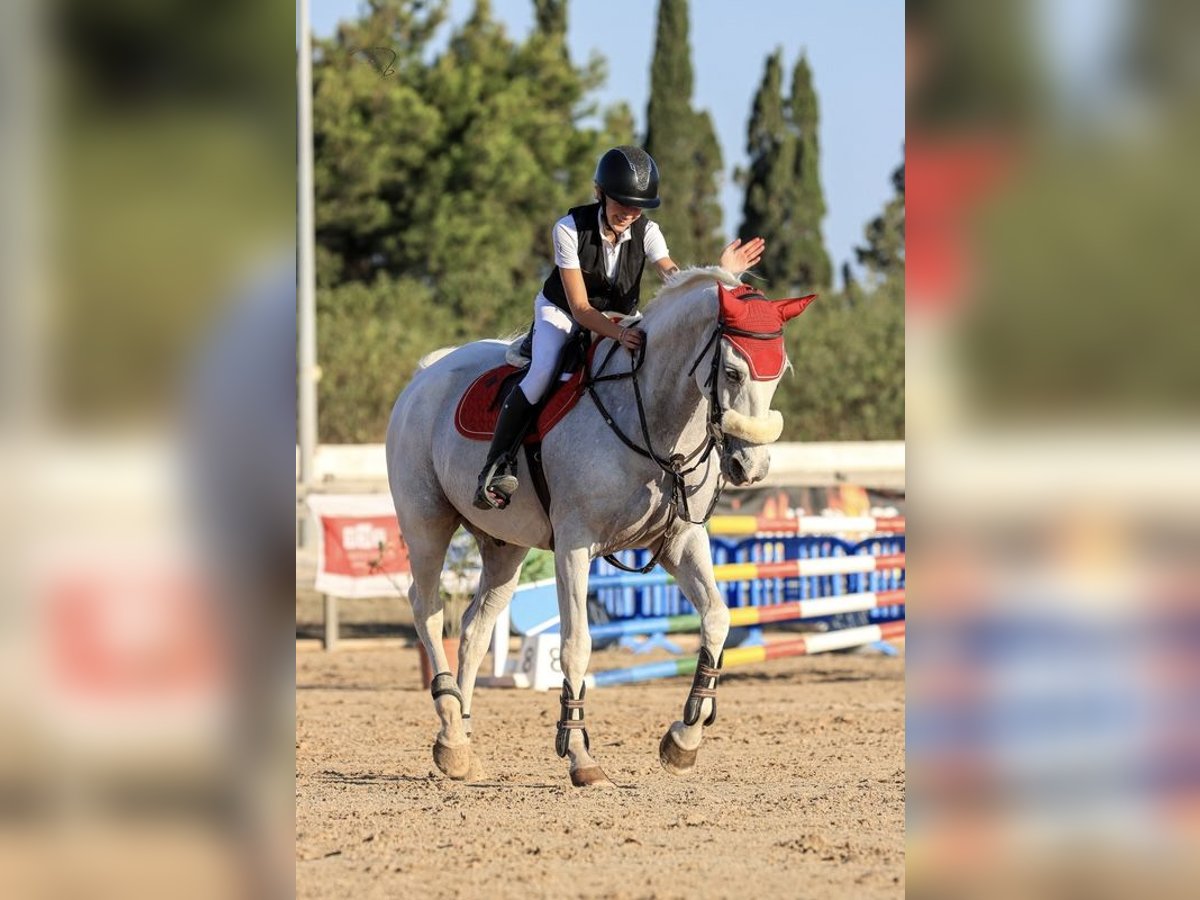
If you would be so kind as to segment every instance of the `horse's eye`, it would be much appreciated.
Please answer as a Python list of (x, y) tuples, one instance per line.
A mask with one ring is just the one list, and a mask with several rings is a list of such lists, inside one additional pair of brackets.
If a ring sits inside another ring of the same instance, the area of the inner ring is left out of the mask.
[(733, 383), (739, 383), (744, 379), (742, 374), (738, 369), (726, 367), (725, 371), (726, 379)]

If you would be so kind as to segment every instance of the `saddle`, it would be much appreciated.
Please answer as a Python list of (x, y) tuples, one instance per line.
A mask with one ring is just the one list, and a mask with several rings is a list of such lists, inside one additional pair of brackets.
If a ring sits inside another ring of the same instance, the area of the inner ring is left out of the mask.
[[(508, 463), (499, 463), (516, 471), (518, 446), (522, 446), (535, 492), (546, 514), (550, 514), (551, 497), (541, 460), (541, 442), (550, 431), (573, 407), (586, 391), (584, 375), (590, 368), (599, 342), (593, 342), (589, 331), (579, 331), (565, 344), (556, 365), (551, 387), (540, 403), (532, 424), (522, 441), (509, 452)], [(533, 325), (528, 332), (509, 346), (505, 363), (482, 374), (470, 384), (458, 402), (454, 417), (456, 429), (467, 439), (491, 441), (502, 404), (528, 367), (533, 341)], [(633, 324), (641, 319), (640, 313), (629, 316), (609, 316), (621, 324)]]
[[(501, 406), (508, 393), (523, 376), (527, 365), (518, 368), (506, 362), (482, 374), (471, 383), (461, 397), (456, 408), (454, 420), (458, 432), (466, 438), (479, 441), (491, 441)], [(523, 441), (526, 445), (539, 443), (579, 400), (584, 393), (582, 355), (566, 381), (556, 380), (540, 405), (533, 424)], [(589, 362), (594, 350), (594, 346), (587, 351)]]
[[(483, 373), (470, 384), (458, 402), (454, 419), (456, 428), (461, 435), (472, 440), (491, 441), (501, 406), (510, 389), (520, 380), (529, 364), (533, 332), (532, 326), (524, 335), (514, 340), (507, 350), (505, 363)], [(581, 331), (568, 342), (558, 363), (556, 376), (541, 403), (533, 425), (523, 440), (524, 445), (538, 445), (550, 431), (573, 407), (585, 393), (583, 378), (586, 363), (590, 366), (598, 342), (590, 341), (590, 332)], [(616, 319), (626, 326), (640, 321), (641, 314), (634, 315)]]

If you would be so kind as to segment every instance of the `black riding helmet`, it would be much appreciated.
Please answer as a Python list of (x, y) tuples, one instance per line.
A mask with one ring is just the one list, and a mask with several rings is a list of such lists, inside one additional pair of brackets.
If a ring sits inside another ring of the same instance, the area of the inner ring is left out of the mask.
[(600, 158), (593, 180), (605, 195), (624, 205), (650, 209), (659, 208), (661, 201), (658, 195), (659, 175), (657, 165), (648, 153), (639, 147), (624, 145), (609, 150)]

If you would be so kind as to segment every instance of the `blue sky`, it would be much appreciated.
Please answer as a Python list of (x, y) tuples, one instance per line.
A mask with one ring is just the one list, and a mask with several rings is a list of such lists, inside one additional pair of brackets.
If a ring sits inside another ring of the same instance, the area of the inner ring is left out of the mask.
[[(802, 51), (808, 54), (820, 106), (821, 173), (828, 211), (822, 230), (836, 269), (853, 257), (853, 247), (862, 241), (863, 227), (891, 196), (890, 174), (901, 161), (904, 136), (904, 10), (902, 0), (747, 0), (738, 4), (722, 0), (692, 0), (690, 7), (692, 60), (695, 77), (694, 106), (712, 113), (725, 162), (723, 229), (731, 236), (740, 224), (742, 191), (731, 179), (735, 167), (745, 163), (745, 133), (751, 106), (768, 54), (781, 46), (787, 75)], [(608, 79), (595, 96), (602, 106), (624, 99), (634, 112), (637, 130), (644, 130), (658, 4), (649, 0), (576, 0), (568, 6), (568, 41), (573, 60), (580, 64), (596, 51), (608, 61)], [(356, 16), (359, 0), (312, 0), (312, 29), (319, 36), (332, 35), (339, 20)], [(493, 14), (516, 39), (525, 36), (533, 24), (533, 0), (492, 0)], [(451, 20), (464, 21), (474, 6), (473, 0), (451, 0)], [(580, 185), (581, 198), (588, 196), (590, 185)]]

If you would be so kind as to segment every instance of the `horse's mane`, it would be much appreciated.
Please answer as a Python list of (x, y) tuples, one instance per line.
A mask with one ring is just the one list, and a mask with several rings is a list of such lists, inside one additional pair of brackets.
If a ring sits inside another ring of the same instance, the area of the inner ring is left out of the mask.
[[(733, 287), (741, 283), (738, 278), (726, 270), (717, 266), (691, 267), (672, 274), (647, 308), (645, 316), (647, 325), (663, 320), (669, 320), (679, 313), (676, 302), (679, 298), (694, 293), (698, 287), (711, 285), (713, 281), (718, 281), (729, 287)], [(687, 312), (694, 313), (694, 309)]]
[(674, 273), (666, 280), (656, 299), (689, 289), (698, 281), (719, 280), (729, 287), (734, 287), (741, 283), (738, 277), (718, 266), (709, 266), (705, 267), (690, 267)]

